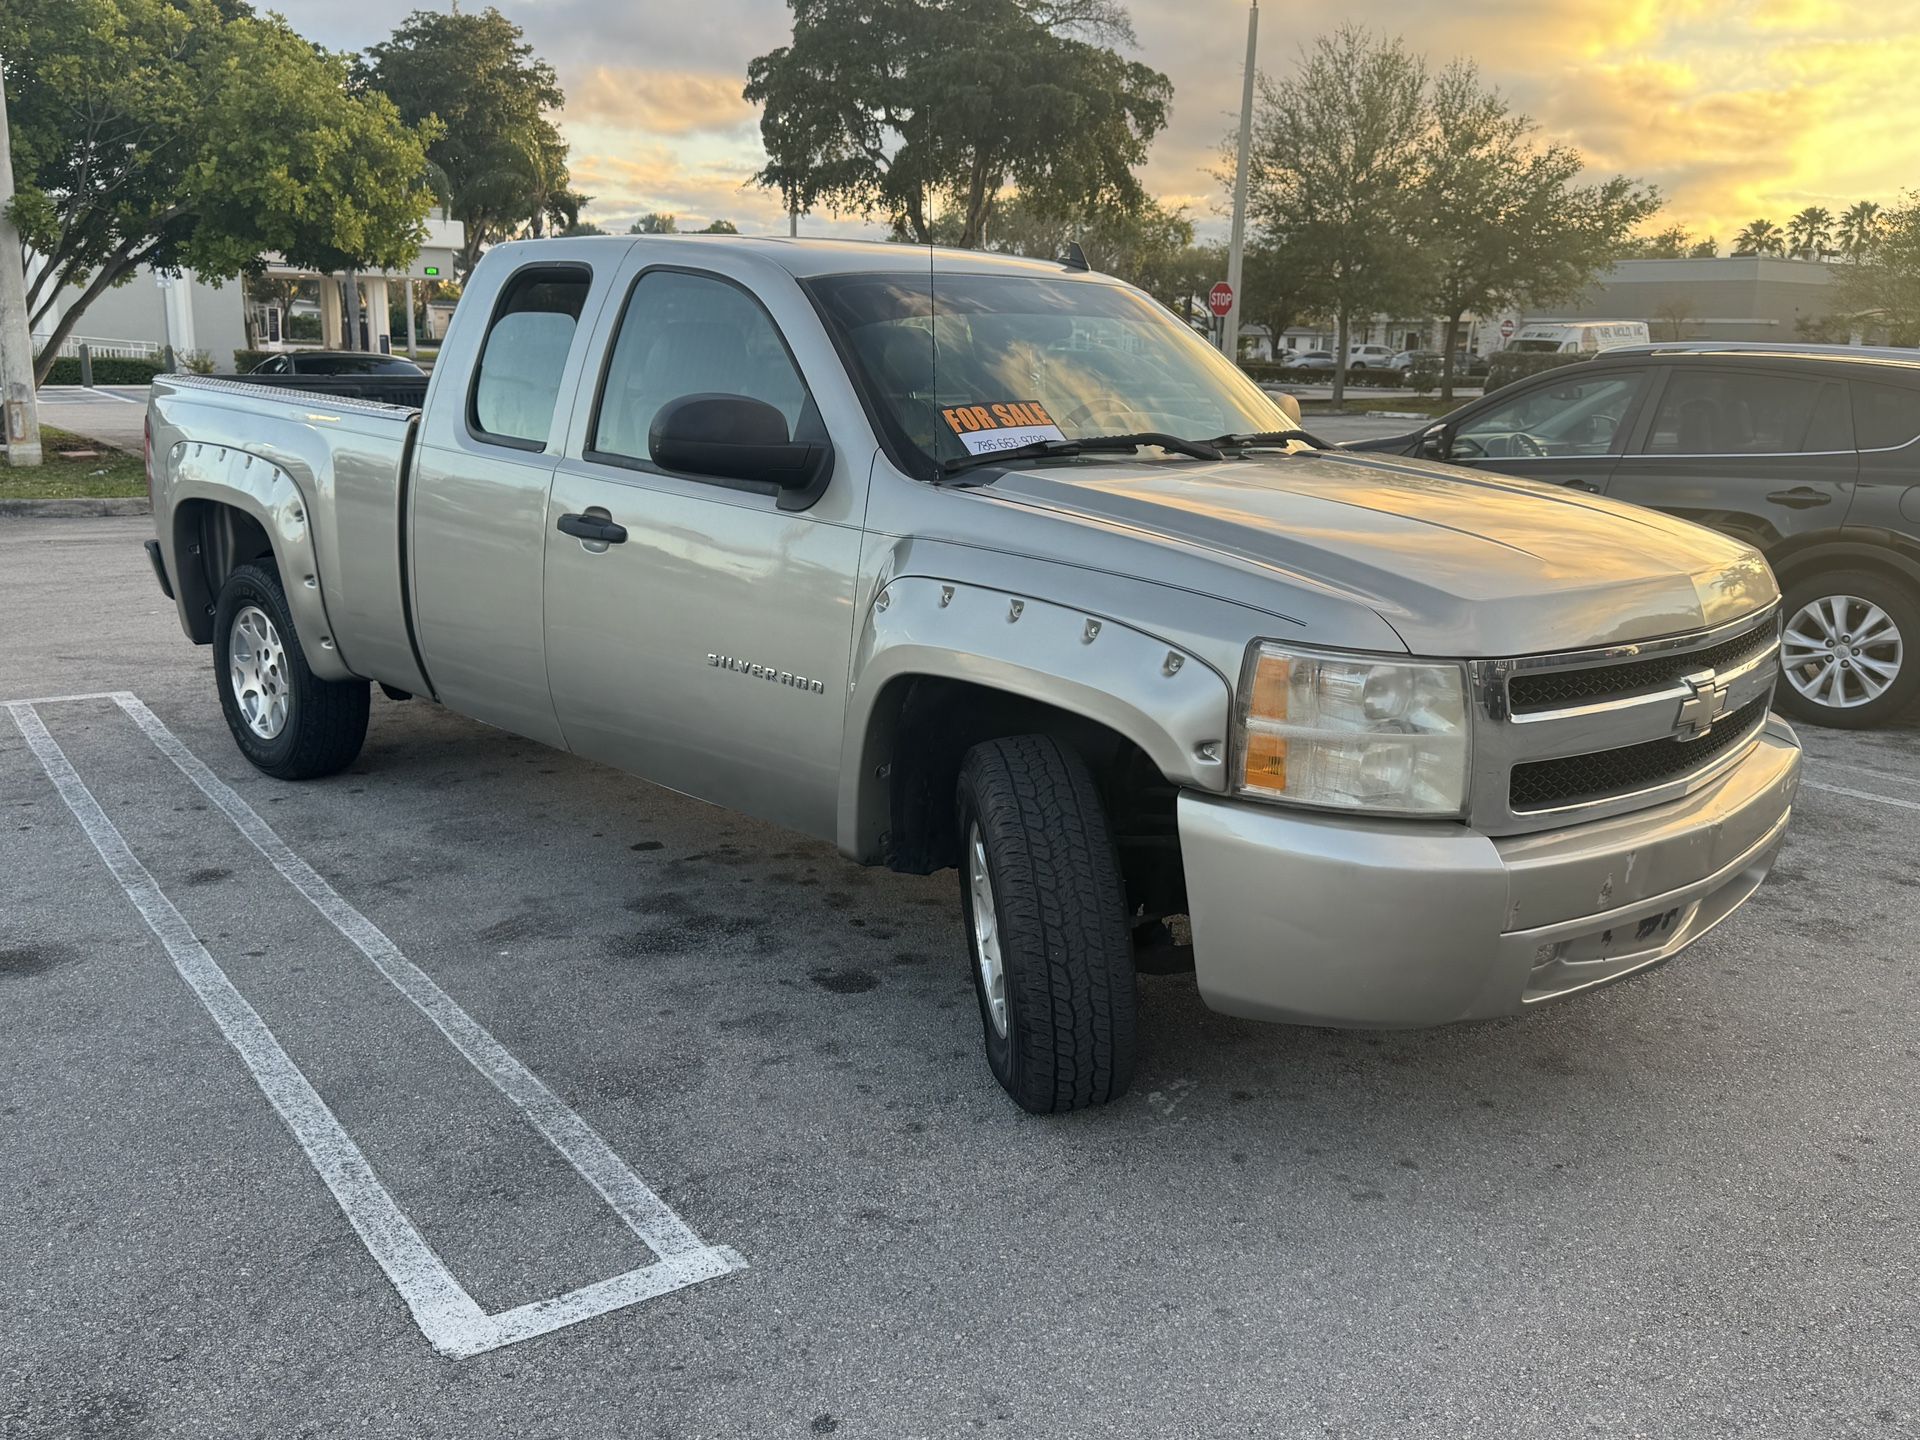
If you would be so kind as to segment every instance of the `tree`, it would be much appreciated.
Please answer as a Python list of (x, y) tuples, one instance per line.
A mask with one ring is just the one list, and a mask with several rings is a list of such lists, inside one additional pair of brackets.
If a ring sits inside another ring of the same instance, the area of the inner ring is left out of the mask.
[(717, 218), (712, 220), (698, 233), (713, 234), (739, 234), (738, 228), (731, 220)]
[(1785, 237), (1779, 226), (1763, 218), (1752, 221), (1735, 236), (1733, 255), (1746, 257), (1768, 255), (1781, 256), (1785, 251)]
[(1696, 248), (1696, 243), (1688, 230), (1682, 225), (1674, 225), (1653, 234), (1630, 236), (1622, 248), (1622, 257), (1636, 259), (1660, 259), (1683, 258)]
[(1418, 295), (1425, 309), (1443, 318), (1441, 399), (1451, 401), (1455, 352), (1464, 316), (1572, 300), (1604, 269), (1625, 254), (1678, 257), (1690, 238), (1678, 225), (1635, 243), (1630, 232), (1658, 209), (1658, 192), (1621, 176), (1580, 185), (1586, 159), (1573, 146), (1536, 144), (1534, 120), (1511, 109), (1498, 91), (1484, 84), (1471, 61), (1455, 60), (1435, 78), (1426, 107), (1413, 187), (1412, 242), (1426, 263)]
[[(1311, 313), (1310, 302), (1313, 287), (1305, 270), (1283, 241), (1270, 237), (1247, 248), (1243, 255), (1242, 286), (1239, 302), (1243, 316), (1267, 330), (1276, 356), (1284, 346), (1284, 332)], [(1224, 256), (1218, 273), (1224, 274)]]
[(1060, 213), (1022, 194), (997, 201), (988, 227), (991, 237), (986, 248), (1048, 260), (1061, 258), (1071, 243), (1079, 243), (1091, 268), (1141, 287), (1172, 308), (1185, 281), (1179, 265), (1180, 256), (1193, 243), (1194, 227), (1182, 209), (1169, 211), (1150, 199), (1134, 210), (1101, 211), (1088, 221), (1069, 213)]
[(1787, 226), (1787, 245), (1789, 253), (1796, 257), (1817, 260), (1823, 256), (1831, 241), (1832, 214), (1825, 207), (1809, 206), (1792, 216)]
[(71, 296), (36, 364), (40, 380), (93, 300), (145, 267), (172, 272), (188, 266), (213, 283), (260, 271), (266, 252), (278, 252), (291, 263), (324, 271), (361, 267), (399, 268), (417, 254), (432, 197), (425, 149), (439, 134), (431, 122), (410, 130), (386, 98), (354, 92), (345, 60), (310, 45), (275, 16), (257, 17), (239, 0), (10, 0), (0, 11), (0, 53), (7, 67), (17, 194), (10, 210), (26, 244), (44, 260), (26, 294), (30, 323), (45, 320), (64, 290)]
[(650, 212), (639, 217), (629, 226), (628, 234), (668, 234), (677, 233), (677, 223), (676, 216), (670, 213)]
[(594, 222), (577, 220), (559, 231), (561, 238), (571, 238), (585, 236), (603, 236), (610, 233)]
[(1417, 259), (1407, 237), (1408, 195), (1419, 169), (1427, 80), (1424, 64), (1397, 40), (1377, 40), (1364, 29), (1344, 25), (1303, 52), (1295, 73), (1281, 81), (1260, 77), (1250, 161), (1249, 212), (1256, 226), (1256, 244), (1288, 250), (1312, 285), (1304, 301), (1335, 320), (1337, 362), (1333, 374), (1333, 407), (1342, 406), (1351, 320), (1405, 303), (1418, 287)]
[(1839, 219), (1837, 233), (1838, 245), (1843, 257), (1856, 258), (1870, 247), (1877, 233), (1882, 208), (1877, 203), (1863, 200), (1848, 208)]
[(1677, 342), (1690, 338), (1690, 332), (1699, 321), (1690, 304), (1683, 297), (1664, 300), (1654, 308), (1652, 318), (1653, 339), (1668, 342)]
[(491, 7), (478, 14), (418, 11), (405, 18), (388, 40), (369, 48), (357, 74), (363, 86), (387, 95), (411, 124), (436, 119), (441, 130), (427, 151), (444, 184), (451, 214), (465, 226), (465, 245), (456, 263), (463, 274), (470, 270), (487, 242), (507, 236), (524, 224), (538, 235), (549, 222), (561, 229), (578, 215), (566, 167), (567, 145), (548, 115), (565, 100), (551, 65), (535, 56), (516, 25)]
[(1877, 215), (1868, 245), (1839, 268), (1836, 300), (1849, 329), (1882, 328), (1893, 345), (1920, 345), (1920, 191), (1908, 191), (1902, 203)]
[(1718, 243), (1716, 237), (1709, 235), (1694, 243), (1688, 251), (1688, 258), (1718, 258)]
[(829, 210), (883, 218), (901, 237), (932, 244), (938, 213), (958, 218), (955, 241), (966, 248), (982, 245), (996, 198), (1011, 187), (1056, 213), (1138, 210), (1146, 197), (1133, 171), (1164, 124), (1172, 88), (1168, 78), (1098, 42), (1128, 35), (1123, 11), (1107, 0), (792, 0), (793, 41), (750, 62), (745, 99), (762, 107), (761, 136), (769, 160), (754, 179), (779, 193), (789, 211)]

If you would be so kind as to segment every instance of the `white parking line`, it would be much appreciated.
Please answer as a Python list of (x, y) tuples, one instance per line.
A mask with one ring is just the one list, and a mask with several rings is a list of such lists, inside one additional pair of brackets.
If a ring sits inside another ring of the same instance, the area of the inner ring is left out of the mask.
[(1879, 770), (1872, 767), (1852, 765), (1823, 759), (1813, 762), (1815, 768), (1824, 771), (1842, 772), (1876, 781), (1886, 781), (1909, 786), (1920, 786), (1920, 777), (1912, 777)]
[(1899, 808), (1920, 811), (1920, 802), (1831, 784), (1815, 780), (1803, 778), (1801, 784), (1805, 788), (1861, 799)]
[(71, 766), (30, 702), (9, 702), (9, 713), (98, 853), (269, 1098), (434, 1347), (450, 1357), (469, 1357), (745, 1267), (731, 1249), (708, 1246), (577, 1116), (302, 859), (132, 694), (113, 691), (112, 697), (168, 758), (212, 800), (261, 854), (486, 1076), (597, 1191), (659, 1259), (656, 1263), (541, 1301), (491, 1315), (482, 1311), (423, 1240), (333, 1115), (139, 861)]

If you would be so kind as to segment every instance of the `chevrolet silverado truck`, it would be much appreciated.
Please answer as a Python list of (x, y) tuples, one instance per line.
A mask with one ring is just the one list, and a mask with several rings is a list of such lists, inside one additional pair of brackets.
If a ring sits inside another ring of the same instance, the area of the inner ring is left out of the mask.
[(419, 409), (182, 375), (155, 383), (147, 422), (156, 568), (191, 641), (212, 647), (218, 698), (240, 752), (267, 774), (292, 781), (336, 773), (358, 753), (376, 684), (834, 843), (850, 861), (920, 874), (955, 867), (988, 1068), (1021, 1107), (1054, 1112), (1111, 1100), (1129, 1085), (1138, 1049), (1137, 972), (1190, 965), (1206, 1003), (1232, 1015), (1321, 1026), (1406, 1027), (1518, 1014), (1663, 962), (1727, 918), (1759, 887), (1783, 840), (1798, 779), (1798, 741), (1769, 711), (1779, 657), (1779, 590), (1754, 549), (1691, 524), (1590, 494), (1408, 458), (1329, 450), (1158, 303), (1083, 266), (892, 245), (714, 237), (607, 237), (502, 244), (475, 269)]

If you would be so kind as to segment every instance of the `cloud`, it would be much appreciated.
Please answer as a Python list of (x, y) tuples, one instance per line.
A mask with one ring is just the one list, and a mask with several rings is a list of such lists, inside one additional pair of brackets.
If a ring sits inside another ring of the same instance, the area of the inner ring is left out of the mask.
[(656, 135), (680, 136), (694, 133), (744, 131), (754, 122), (756, 111), (741, 98), (743, 79), (735, 74), (667, 71), (600, 65), (568, 80), (566, 117), (600, 126), (622, 126)]

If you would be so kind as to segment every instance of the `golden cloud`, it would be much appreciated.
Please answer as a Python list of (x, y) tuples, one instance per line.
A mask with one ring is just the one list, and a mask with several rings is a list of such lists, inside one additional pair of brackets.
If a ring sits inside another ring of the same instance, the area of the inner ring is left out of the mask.
[(686, 71), (656, 71), (630, 67), (598, 66), (568, 84), (567, 117), (591, 124), (624, 127), (664, 136), (739, 130), (753, 122), (754, 110), (741, 97), (743, 81), (740, 76)]

